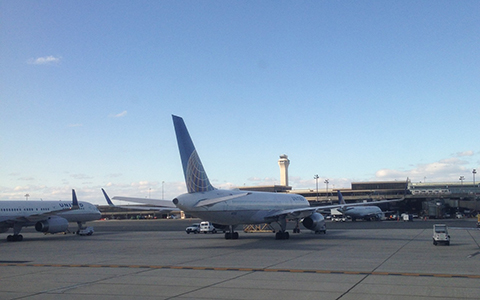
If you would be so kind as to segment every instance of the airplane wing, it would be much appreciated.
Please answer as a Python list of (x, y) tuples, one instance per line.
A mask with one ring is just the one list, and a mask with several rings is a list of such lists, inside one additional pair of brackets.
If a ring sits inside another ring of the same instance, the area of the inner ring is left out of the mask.
[(172, 202), (168, 200), (150, 199), (131, 197), (127, 197), (117, 196), (112, 199), (131, 202), (138, 203), (142, 203), (156, 206), (140, 206), (120, 205), (116, 205), (112, 202), (107, 194), (102, 187), (102, 191), (107, 202), (110, 206), (128, 209), (139, 210), (147, 210), (167, 212), (176, 211), (180, 211)]
[(287, 219), (301, 219), (309, 216), (313, 213), (317, 211), (317, 207), (304, 207), (306, 208), (293, 209), (276, 211), (272, 211), (265, 216), (266, 221), (276, 220), (277, 219), (281, 217), (285, 217)]
[(115, 205), (115, 207), (126, 209), (136, 210), (153, 211), (162, 212), (181, 211), (177, 208), (167, 208), (156, 206), (144, 206), (124, 205)]
[(146, 198), (128, 197), (120, 196), (116, 196), (111, 199), (116, 200), (131, 202), (140, 203), (157, 206), (158, 209), (158, 207), (167, 208), (176, 208), (172, 201), (168, 200)]
[(232, 195), (222, 197), (214, 198), (207, 199), (199, 201), (195, 206), (195, 207), (199, 207), (211, 205), (229, 200), (230, 200), (248, 195), (252, 193), (247, 192), (245, 193), (244, 193)]
[(0, 220), (0, 222), (13, 223), (35, 223), (39, 221), (42, 221), (46, 219), (51, 216), (55, 215), (61, 212), (70, 211), (71, 209), (69, 208), (67, 209), (57, 210), (44, 213), (25, 216), (17, 216), (11, 217), (7, 219), (3, 218), (3, 220)]
[[(177, 209), (178, 210), (176, 206), (174, 205), (172, 201), (168, 200), (164, 200), (144, 198), (126, 197), (120, 196), (116, 196), (112, 199), (131, 202), (148, 204), (153, 205), (161, 206), (161, 207)], [(216, 198), (212, 198), (201, 200), (194, 206), (197, 207), (207, 206), (222, 202), (249, 195), (250, 193), (246, 192), (246, 193), (237, 194), (226, 196)]]

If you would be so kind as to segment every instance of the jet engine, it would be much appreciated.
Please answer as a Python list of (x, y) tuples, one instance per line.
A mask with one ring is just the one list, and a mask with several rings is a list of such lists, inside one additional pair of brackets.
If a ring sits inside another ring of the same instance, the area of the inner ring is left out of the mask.
[(323, 215), (319, 213), (313, 213), (313, 214), (303, 219), (302, 223), (304, 227), (317, 233), (321, 232), (325, 233), (326, 231), (325, 221)]
[(43, 221), (39, 221), (35, 224), (35, 228), (38, 232), (51, 233), (55, 233), (64, 232), (68, 230), (68, 222), (66, 219), (59, 217), (49, 217), (48, 219)]

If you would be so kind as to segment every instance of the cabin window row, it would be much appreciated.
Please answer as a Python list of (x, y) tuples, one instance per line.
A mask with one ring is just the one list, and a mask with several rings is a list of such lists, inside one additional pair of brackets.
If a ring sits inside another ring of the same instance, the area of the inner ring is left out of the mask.
[[(1, 209), (0, 210), (0, 211), (4, 212), (11, 211), (33, 211), (36, 209), (32, 208), (23, 208), (25, 209), (19, 208), (3, 208)], [(40, 208), (41, 211), (48, 211), (51, 209), (47, 208)], [(37, 208), (36, 210), (38, 210)]]

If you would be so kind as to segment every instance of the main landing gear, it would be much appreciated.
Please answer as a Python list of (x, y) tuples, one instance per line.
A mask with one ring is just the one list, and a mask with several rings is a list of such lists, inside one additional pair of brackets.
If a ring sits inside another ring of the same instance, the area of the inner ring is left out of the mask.
[(239, 237), (239, 233), (234, 231), (235, 227), (236, 226), (228, 226), (230, 227), (230, 231), (225, 233), (225, 239), (238, 239)]
[(293, 233), (300, 233), (299, 221), (301, 220), (297, 219), (296, 222), (295, 228), (293, 229)]
[(7, 241), (10, 242), (22, 241), (23, 240), (23, 236), (20, 233), (22, 226), (17, 223), (15, 223), (13, 227), (13, 235), (8, 235), (7, 237)]
[(275, 234), (275, 239), (278, 240), (284, 240), (289, 239), (289, 232), (285, 231), (280, 231)]
[(9, 235), (7, 236), (7, 240), (8, 242), (21, 241), (23, 240), (23, 236), (20, 234), (15, 234), (13, 235)]
[[(281, 217), (280, 217), (277, 222), (278, 223), (280, 227), (280, 231), (275, 234), (275, 239), (278, 240), (284, 240), (289, 239), (289, 234), (286, 230), (286, 220), (285, 216)], [(298, 230), (299, 232), (299, 229)]]

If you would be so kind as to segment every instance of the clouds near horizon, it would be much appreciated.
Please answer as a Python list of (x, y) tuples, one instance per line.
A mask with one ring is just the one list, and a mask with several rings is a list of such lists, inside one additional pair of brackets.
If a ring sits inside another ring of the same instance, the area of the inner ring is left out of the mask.
[[(470, 168), (471, 163), (457, 157), (451, 157), (434, 162), (425, 164), (417, 164), (414, 168), (407, 170), (382, 169), (377, 171), (375, 174), (376, 179), (381, 180), (393, 180), (403, 178), (408, 178), (413, 181), (448, 182), (456, 181), (461, 176), (466, 175), (472, 171)], [(463, 155), (467, 157), (471, 155)], [(459, 157), (463, 157), (460, 154)]]

